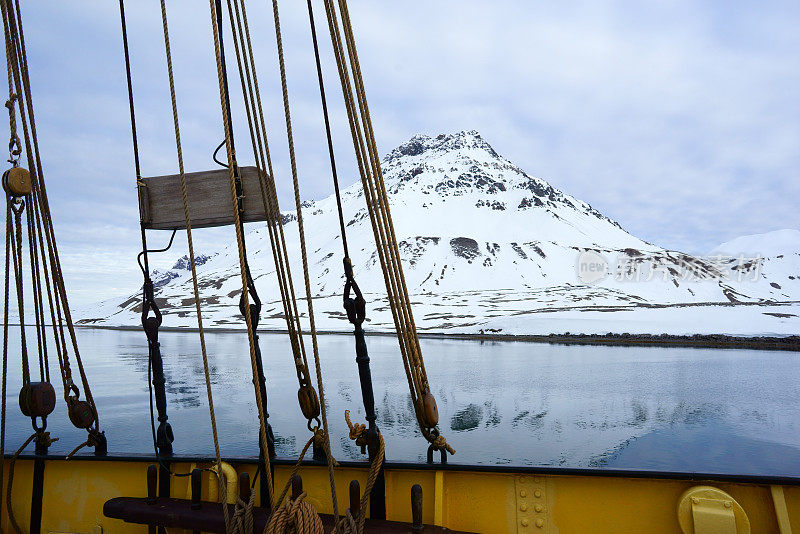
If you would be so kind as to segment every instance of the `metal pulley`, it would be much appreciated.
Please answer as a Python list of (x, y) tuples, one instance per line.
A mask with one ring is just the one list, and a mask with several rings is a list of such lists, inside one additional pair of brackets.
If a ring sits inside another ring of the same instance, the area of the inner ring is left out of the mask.
[(56, 400), (56, 395), (53, 386), (47, 382), (32, 382), (22, 386), (19, 395), (19, 403), (21, 411), (25, 416), (32, 417), (45, 417), (54, 411)]
[(303, 414), (306, 419), (310, 420), (318, 418), (320, 415), (320, 403), (315, 389), (310, 384), (305, 384), (298, 389), (298, 400)]
[(428, 428), (433, 428), (438, 424), (439, 418), (437, 403), (433, 395), (429, 392), (424, 392), (421, 398), (422, 404), (422, 416), (424, 424)]
[(2, 178), (2, 185), (4, 190), (13, 197), (21, 197), (29, 194), (32, 189), (32, 185), (30, 173), (27, 169), (16, 166), (4, 171)]

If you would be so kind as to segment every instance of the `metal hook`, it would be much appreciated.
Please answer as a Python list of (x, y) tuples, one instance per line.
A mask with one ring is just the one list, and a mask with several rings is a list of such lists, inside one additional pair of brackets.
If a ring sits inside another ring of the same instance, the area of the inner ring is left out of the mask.
[(148, 249), (140, 252), (137, 256), (137, 262), (146, 279), (148, 277), (147, 273), (141, 261), (143, 256), (148, 253), (159, 253), (164, 252), (170, 249), (173, 243), (177, 230), (178, 229), (173, 229), (170, 239), (166, 247), (159, 249)]

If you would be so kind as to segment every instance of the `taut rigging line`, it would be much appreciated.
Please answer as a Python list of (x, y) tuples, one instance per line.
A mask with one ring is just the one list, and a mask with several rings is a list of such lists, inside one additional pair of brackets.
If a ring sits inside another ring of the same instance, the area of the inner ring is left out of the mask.
[[(389, 201), (384, 182), (371, 119), (346, 0), (338, 0), (339, 16), (334, 0), (324, 0), (332, 44), (336, 61), (358, 166), (385, 284), (416, 417), (423, 436), (429, 441), (428, 460), (432, 463), (432, 452), (441, 451), (442, 462), (446, 460), (445, 450), (451, 454), (455, 452), (438, 429), (438, 410), (428, 381), (418, 335), (416, 329), (389, 206)], [(353, 266), (345, 262), (345, 273)]]

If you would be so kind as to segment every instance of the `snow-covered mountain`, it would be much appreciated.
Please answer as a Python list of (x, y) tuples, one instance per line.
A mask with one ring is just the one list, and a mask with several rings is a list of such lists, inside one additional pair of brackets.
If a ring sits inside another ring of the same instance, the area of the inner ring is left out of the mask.
[[(577, 332), (784, 334), (800, 332), (797, 314), (800, 290), (800, 232), (790, 230), (728, 242), (704, 258), (668, 250), (636, 238), (588, 204), (557, 189), (544, 180), (532, 176), (501, 156), (475, 131), (433, 137), (418, 135), (390, 152), (382, 162), (397, 237), (419, 330), (434, 332), (491, 332), (521, 334)], [(303, 209), (318, 327), (323, 330), (351, 330), (341, 309), (342, 253), (335, 199), (305, 202)], [(358, 281), (368, 300), (368, 329), (386, 331), (393, 327), (360, 182), (342, 191), (348, 241)], [(232, 244), (217, 253), (199, 258), (198, 271), (205, 322), (209, 326), (242, 327), (237, 305), (241, 285), (236, 244)], [(255, 224), (247, 236), (250, 264), (264, 305), (262, 327), (284, 329), (267, 229)], [(188, 260), (182, 257), (170, 270), (153, 275), (167, 326), (192, 326), (196, 325)], [(140, 301), (137, 293), (126, 298), (112, 299), (81, 313), (84, 324), (137, 325)], [(297, 296), (303, 296), (296, 214), (285, 212), (284, 228), (289, 244)]]

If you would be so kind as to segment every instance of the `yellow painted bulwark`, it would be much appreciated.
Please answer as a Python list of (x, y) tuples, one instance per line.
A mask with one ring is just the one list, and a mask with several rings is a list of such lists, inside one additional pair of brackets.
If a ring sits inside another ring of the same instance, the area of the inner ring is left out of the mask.
[[(681, 533), (676, 510), (682, 494), (701, 483), (694, 481), (591, 476), (544, 475), (447, 470), (386, 469), (387, 519), (411, 521), (410, 493), (413, 483), (423, 487), (423, 518), (425, 523), (437, 523), (454, 530), (493, 533), (517, 532), (546, 533)], [(74, 459), (69, 461), (47, 460), (45, 475), (42, 532), (95, 533), (100, 526), (103, 533), (142, 533), (144, 527), (106, 518), (101, 514), (104, 501), (117, 496), (145, 497), (147, 461), (103, 461)], [(701, 484), (723, 490), (739, 503), (747, 516), (753, 533), (800, 532), (800, 487), (783, 485), (780, 492), (767, 485), (715, 482), (711, 480)], [(33, 460), (23, 459), (17, 462), (13, 491), (13, 509), (24, 532), (28, 531)], [(322, 513), (332, 512), (327, 468), (315, 466), (300, 469), (308, 499)], [(348, 505), (347, 489), (350, 480), (357, 479), (363, 486), (366, 481), (367, 469), (344, 467), (336, 470), (340, 512)], [(187, 496), (188, 478), (172, 478), (172, 495)], [(277, 466), (276, 487), (280, 490), (290, 474), (289, 466)], [(216, 500), (216, 495), (210, 495), (209, 473), (203, 475), (204, 499)], [(785, 514), (776, 514), (775, 493), (782, 493)], [(231, 463), (236, 470), (255, 474), (255, 465)], [(193, 464), (177, 463), (171, 466), (176, 472), (187, 472)], [(4, 532), (11, 531), (7, 513), (3, 510), (2, 523)]]

